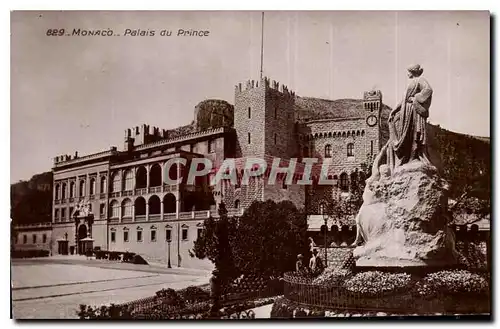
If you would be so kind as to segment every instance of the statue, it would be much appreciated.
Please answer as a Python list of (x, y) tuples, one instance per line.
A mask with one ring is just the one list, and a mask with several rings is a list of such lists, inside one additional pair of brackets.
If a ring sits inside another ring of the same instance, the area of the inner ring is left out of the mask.
[(429, 115), (429, 109), (431, 104), (433, 91), (426, 79), (422, 77), (423, 69), (419, 64), (408, 67), (408, 75), (410, 82), (405, 92), (401, 101), (390, 114), (388, 122), (389, 128), (389, 141), (382, 149), (377, 158), (372, 169), (372, 179), (376, 179), (380, 173), (379, 168), (385, 163), (392, 174), (397, 167), (417, 159), (426, 165), (431, 165), (427, 151), (427, 145), (426, 122)]
[(402, 100), (390, 114), (388, 119), (389, 139), (374, 160), (371, 176), (367, 179), (363, 199), (363, 203), (356, 217), (357, 234), (353, 246), (357, 246), (353, 253), (359, 266), (422, 266), (452, 264), (457, 260), (453, 237), (449, 234), (447, 224), (447, 200), (448, 184), (440, 177), (437, 169), (431, 162), (428, 157), (426, 124), (432, 99), (432, 89), (427, 81), (422, 77), (423, 70), (418, 64), (408, 67), (409, 83)]

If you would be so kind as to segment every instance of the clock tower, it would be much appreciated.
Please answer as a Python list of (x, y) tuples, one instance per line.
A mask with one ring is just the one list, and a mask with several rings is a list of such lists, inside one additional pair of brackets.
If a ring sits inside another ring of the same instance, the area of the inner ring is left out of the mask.
[(380, 90), (372, 90), (370, 91), (364, 92), (363, 103), (363, 107), (365, 115), (366, 135), (365, 134), (366, 140), (366, 146), (367, 156), (372, 160), (376, 155), (379, 151), (382, 146), (381, 144), (380, 131), (381, 111), (383, 106), (382, 99), (382, 94)]

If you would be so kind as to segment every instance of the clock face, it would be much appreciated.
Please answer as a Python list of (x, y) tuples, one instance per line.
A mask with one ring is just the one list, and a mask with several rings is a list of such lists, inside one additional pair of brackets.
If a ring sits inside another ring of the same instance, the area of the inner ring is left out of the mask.
[(377, 117), (374, 115), (370, 115), (367, 119), (366, 121), (369, 126), (373, 126), (377, 124)]

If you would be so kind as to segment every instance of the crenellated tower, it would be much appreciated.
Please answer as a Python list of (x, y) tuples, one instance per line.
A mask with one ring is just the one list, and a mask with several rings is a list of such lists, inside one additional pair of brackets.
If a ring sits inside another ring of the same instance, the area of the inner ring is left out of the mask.
[(235, 88), (234, 126), (237, 136), (237, 157), (248, 157), (268, 155), (283, 158), (289, 158), (295, 154), (294, 129), (294, 115), (295, 93), (291, 91), (285, 86), (264, 77), (260, 81), (248, 80), (244, 86), (240, 83)]

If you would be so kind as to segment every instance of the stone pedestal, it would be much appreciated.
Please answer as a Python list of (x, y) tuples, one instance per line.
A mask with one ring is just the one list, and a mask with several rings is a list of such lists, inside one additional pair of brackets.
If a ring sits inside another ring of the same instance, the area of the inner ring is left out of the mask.
[(376, 180), (368, 179), (363, 198), (364, 202), (358, 214), (357, 220), (358, 226), (364, 240), (364, 244), (356, 248), (353, 253), (357, 266), (376, 267), (410, 267), (445, 266), (457, 264), (457, 253), (454, 246), (454, 235), (447, 227), (447, 182), (440, 178), (436, 168), (418, 161), (414, 161), (396, 168), (390, 175), (385, 165), (380, 167), (381, 177)]

